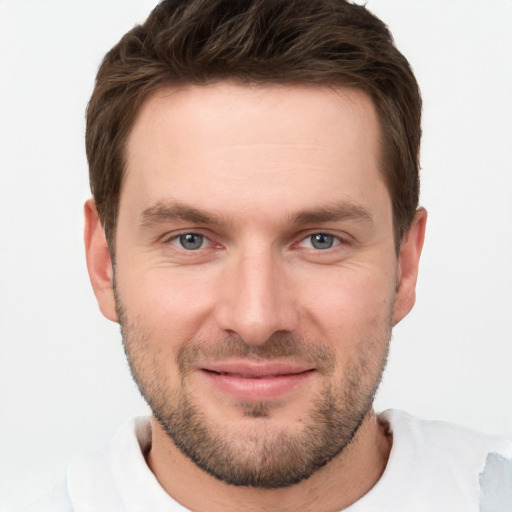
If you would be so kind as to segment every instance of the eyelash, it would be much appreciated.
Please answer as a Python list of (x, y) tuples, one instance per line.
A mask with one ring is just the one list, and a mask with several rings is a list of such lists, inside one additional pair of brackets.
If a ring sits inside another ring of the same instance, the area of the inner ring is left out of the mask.
[(188, 250), (180, 244), (180, 239), (187, 236), (193, 235), (199, 237), (201, 237), (203, 242), (207, 242), (211, 245), (215, 245), (209, 237), (199, 232), (193, 231), (181, 232), (183, 233), (176, 234), (164, 240), (165, 243), (169, 245), (174, 245), (180, 250), (190, 253), (197, 253), (205, 247), (200, 247), (194, 250)]
[[(208, 236), (196, 231), (187, 231), (175, 235), (165, 240), (166, 244), (177, 246), (177, 249), (182, 251), (191, 255), (199, 253), (202, 250), (208, 248), (202, 246), (206, 242), (208, 246), (215, 245), (220, 248), (222, 244), (215, 244)], [(302, 246), (310, 240), (313, 247), (304, 247), (305, 249), (309, 249), (311, 252), (320, 253), (329, 251), (341, 245), (348, 245), (348, 241), (344, 238), (325, 231), (314, 231), (302, 236), (299, 241), (292, 245), (300, 247)], [(201, 237), (202, 240), (201, 247), (194, 249), (186, 249), (180, 241), (182, 238), (191, 235)], [(332, 238), (332, 245), (321, 249), (317, 247), (314, 247), (313, 237), (325, 237)]]
[[(326, 232), (315, 232), (309, 234), (301, 240), (298, 244), (300, 246), (310, 240), (312, 247), (311, 249), (321, 252), (327, 251), (344, 243), (344, 240), (340, 237), (336, 235)], [(315, 247), (315, 243), (314, 238), (317, 238), (316, 242), (322, 244), (320, 237), (325, 238), (331, 239), (332, 244), (328, 247), (323, 248)]]

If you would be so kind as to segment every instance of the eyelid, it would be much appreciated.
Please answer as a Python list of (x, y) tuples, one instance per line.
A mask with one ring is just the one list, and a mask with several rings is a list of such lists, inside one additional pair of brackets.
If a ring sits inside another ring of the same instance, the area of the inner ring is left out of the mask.
[[(172, 245), (185, 252), (199, 252), (210, 247), (223, 247), (224, 244), (216, 240), (214, 235), (208, 230), (203, 228), (193, 229), (182, 229), (162, 235), (159, 239), (162, 243)], [(292, 243), (292, 246), (299, 246), (304, 243), (312, 236), (318, 234), (322, 234), (331, 236), (335, 239), (335, 243), (331, 248), (323, 250), (324, 253), (341, 245), (351, 245), (353, 239), (348, 233), (342, 233), (328, 229), (308, 229), (294, 237), (296, 241)], [(204, 238), (205, 246), (193, 251), (187, 250), (179, 245), (179, 237), (187, 234), (195, 234)], [(322, 252), (322, 250), (309, 247), (310, 250), (317, 252)]]
[[(328, 229), (314, 229), (301, 233), (299, 240), (294, 244), (299, 246), (304, 243), (313, 236), (320, 234), (331, 236), (335, 239), (335, 243), (332, 247), (328, 249), (324, 249), (324, 253), (325, 252), (341, 245), (349, 245), (351, 237), (346, 233), (341, 234)], [(311, 247), (311, 249), (317, 251), (322, 251), (317, 249)]]
[[(212, 246), (221, 245), (212, 240), (212, 236), (206, 233), (201, 229), (184, 229), (170, 233), (167, 233), (159, 238), (163, 243), (168, 245), (172, 245), (185, 252), (198, 252)], [(185, 249), (185, 248), (179, 245), (179, 238), (188, 234), (192, 234), (200, 236), (203, 238), (204, 246), (194, 251)]]
[(206, 232), (208, 231), (203, 228), (191, 228), (178, 228), (171, 231), (168, 231), (158, 237), (162, 241), (168, 241), (179, 238), (181, 236), (189, 234), (194, 234), (202, 236), (205, 238), (211, 239), (211, 235)]

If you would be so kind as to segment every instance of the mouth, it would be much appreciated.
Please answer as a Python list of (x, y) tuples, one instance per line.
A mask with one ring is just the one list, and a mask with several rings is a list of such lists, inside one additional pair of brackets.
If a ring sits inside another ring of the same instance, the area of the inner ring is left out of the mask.
[[(254, 375), (250, 375), (234, 373), (224, 372), (215, 372), (210, 370), (204, 369), (204, 371), (209, 371), (218, 375), (222, 375), (229, 376), (246, 379), (266, 379), (270, 378), (283, 377), (291, 375), (295, 375), (306, 372), (302, 372), (287, 374), (274, 374)], [(311, 369), (306, 371), (312, 371)]]
[(206, 365), (201, 368), (200, 372), (208, 382), (216, 390), (245, 401), (259, 401), (276, 399), (292, 392), (305, 383), (315, 373), (315, 369), (299, 364), (284, 362), (255, 363), (244, 361), (230, 361)]

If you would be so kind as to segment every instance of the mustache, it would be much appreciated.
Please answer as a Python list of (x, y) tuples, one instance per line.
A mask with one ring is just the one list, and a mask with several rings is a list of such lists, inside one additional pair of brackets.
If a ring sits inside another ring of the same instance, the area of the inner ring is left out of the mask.
[(318, 370), (327, 373), (331, 373), (335, 367), (336, 354), (330, 347), (289, 332), (277, 332), (272, 335), (262, 344), (248, 344), (237, 334), (226, 335), (222, 339), (208, 340), (190, 340), (184, 343), (176, 355), (176, 360), (178, 367), (183, 375), (196, 368), (199, 361), (214, 361), (238, 358), (255, 361), (265, 361), (284, 360), (297, 362), (312, 366)]

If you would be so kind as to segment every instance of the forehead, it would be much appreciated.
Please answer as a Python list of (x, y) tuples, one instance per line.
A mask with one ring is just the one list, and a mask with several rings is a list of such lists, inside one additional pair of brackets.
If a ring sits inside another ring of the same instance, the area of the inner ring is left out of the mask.
[(123, 204), (144, 210), (159, 201), (175, 200), (216, 210), (222, 207), (222, 214), (229, 214), (229, 207), (264, 208), (273, 203), (291, 209), (316, 207), (319, 200), (332, 203), (346, 200), (352, 202), (371, 202), (374, 193), (382, 193), (384, 182), (380, 168), (380, 128), (373, 103), (365, 93), (354, 89), (313, 86), (273, 85), (255, 86), (219, 83), (206, 86), (191, 86), (159, 90), (146, 101), (140, 111), (128, 140), (126, 173), (121, 196), (120, 214)]

